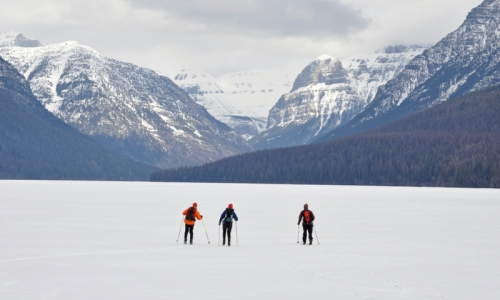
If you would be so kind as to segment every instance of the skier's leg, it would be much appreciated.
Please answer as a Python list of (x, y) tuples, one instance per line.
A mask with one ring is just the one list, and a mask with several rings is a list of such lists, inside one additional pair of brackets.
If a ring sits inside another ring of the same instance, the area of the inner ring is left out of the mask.
[(232, 223), (228, 223), (227, 226), (227, 231), (228, 245), (232, 244), (231, 243), (231, 237)]
[(226, 238), (227, 224), (228, 223), (223, 223), (223, 241), (222, 245), (225, 245)]
[(189, 229), (188, 225), (186, 223), (185, 225), (184, 240), (185, 245), (187, 242), (187, 237)]
[(312, 233), (313, 229), (313, 226), (315, 225), (311, 224), (308, 227), (309, 238), (310, 244), (311, 246), (313, 239)]
[(194, 225), (189, 225), (190, 240), (190, 244), (194, 243), (193, 242), (193, 233)]
[(302, 227), (303, 225), (303, 235), (302, 240), (304, 245), (306, 243), (307, 231), (307, 224), (306, 226), (303, 222)]

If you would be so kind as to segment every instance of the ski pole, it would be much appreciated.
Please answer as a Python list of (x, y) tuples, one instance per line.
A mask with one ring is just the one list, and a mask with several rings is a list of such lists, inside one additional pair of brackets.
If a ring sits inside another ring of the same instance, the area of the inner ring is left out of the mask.
[(181, 228), (182, 230), (182, 225), (184, 218), (185, 217), (182, 217), (181, 222), (180, 229), (179, 230), (178, 237), (176, 242), (178, 242), (180, 236)]
[(220, 225), (219, 223), (219, 228), (218, 241), (218, 246), (220, 246)]
[(208, 242), (209, 245), (210, 243), (207, 231), (205, 225), (203, 218), (202, 221), (204, 227)]
[(316, 231), (314, 225), (313, 227), (316, 237), (316, 238), (318, 242), (318, 246), (320, 244)]
[(236, 233), (237, 247), (238, 245), (238, 236), (237, 223), (238, 223), (236, 220), (235, 224), (236, 222)]
[(298, 228), (297, 235), (297, 243), (299, 243), (299, 225), (296, 227)]

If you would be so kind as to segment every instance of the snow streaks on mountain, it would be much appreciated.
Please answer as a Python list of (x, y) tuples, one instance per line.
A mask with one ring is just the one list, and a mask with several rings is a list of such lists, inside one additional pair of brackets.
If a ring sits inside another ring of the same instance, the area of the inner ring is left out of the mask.
[(391, 80), (379, 90), (374, 100), (366, 109), (347, 124), (326, 136), (322, 140), (328, 140), (370, 129), (394, 120), (428, 108), (446, 100), (474, 91), (500, 83), (500, 0), (487, 0), (470, 12), (462, 25), (455, 31), (449, 34), (435, 45), (414, 58), (404, 69), (400, 74)]
[(269, 110), (281, 95), (289, 91), (291, 86), (291, 80), (284, 70), (271, 70), (256, 70), (244, 72), (234, 72), (215, 77), (201, 71), (191, 70), (183, 70), (174, 77), (174, 81), (181, 87), (187, 91), (191, 98), (204, 107), (218, 120), (227, 124), (247, 140), (265, 129)]
[(297, 77), (290, 93), (284, 94), (270, 111), (267, 126), (267, 130), (255, 137), (250, 141), (256, 149), (298, 145), (307, 143), (316, 137), (325, 133), (346, 123), (357, 114), (372, 101), (375, 95), (377, 88), (402, 71), (407, 62), (427, 48), (427, 46), (416, 45), (410, 46), (397, 45), (384, 48), (371, 55), (354, 56), (343, 60), (326, 55), (322, 55), (308, 65)]
[(246, 142), (228, 127), (215, 119), (202, 107), (196, 104), (185, 92), (169, 79), (150, 70), (102, 56), (92, 49), (74, 42), (57, 44), (34, 48), (8, 47), (0, 49), (0, 55), (15, 66), (29, 81), (34, 94), (48, 110), (62, 120), (110, 148), (135, 159), (156, 166), (166, 168), (197, 164), (250, 150)]

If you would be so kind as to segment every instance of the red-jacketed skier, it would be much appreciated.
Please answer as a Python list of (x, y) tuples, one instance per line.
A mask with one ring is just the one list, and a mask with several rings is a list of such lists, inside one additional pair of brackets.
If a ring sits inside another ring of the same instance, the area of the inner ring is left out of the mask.
[(222, 244), (223, 246), (225, 245), (226, 237), (227, 232), (228, 246), (232, 245), (231, 244), (231, 232), (232, 228), (233, 220), (238, 221), (238, 217), (234, 211), (233, 204), (229, 204), (228, 206), (221, 215), (219, 222), (219, 227), (222, 221), (223, 227), (223, 240)]
[(190, 243), (192, 246), (193, 242), (193, 230), (195, 223), (196, 219), (201, 220), (202, 220), (203, 217), (197, 209), (197, 204), (195, 201), (192, 206), (185, 210), (184, 210), (182, 214), (185, 215), (184, 221), (185, 225), (184, 242), (184, 244), (187, 244), (187, 237), (189, 231), (190, 237)]
[(313, 228), (313, 222), (315, 219), (313, 212), (308, 209), (308, 204), (304, 204), (304, 210), (301, 211), (299, 216), (298, 223), (299, 226), (302, 220), (303, 232), (303, 236), (302, 240), (304, 245), (306, 244), (307, 232), (309, 235), (309, 245), (312, 245), (313, 238), (312, 234)]

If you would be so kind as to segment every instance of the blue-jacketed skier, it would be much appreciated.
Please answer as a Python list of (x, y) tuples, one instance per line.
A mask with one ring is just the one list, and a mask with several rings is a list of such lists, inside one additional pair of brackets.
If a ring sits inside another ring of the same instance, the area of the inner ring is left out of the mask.
[(226, 234), (227, 232), (227, 236), (228, 246), (232, 245), (231, 244), (231, 232), (232, 228), (233, 220), (238, 221), (238, 218), (233, 208), (233, 204), (229, 204), (228, 206), (221, 215), (219, 222), (219, 226), (220, 226), (222, 221), (223, 227), (223, 240), (222, 245), (224, 246), (225, 244), (226, 238)]

